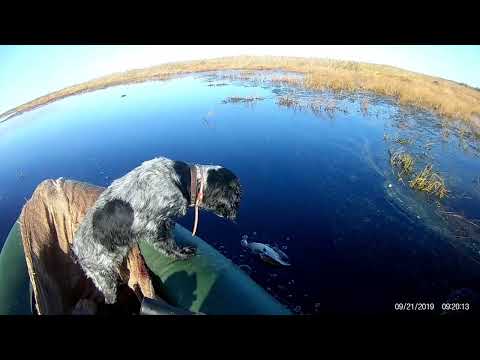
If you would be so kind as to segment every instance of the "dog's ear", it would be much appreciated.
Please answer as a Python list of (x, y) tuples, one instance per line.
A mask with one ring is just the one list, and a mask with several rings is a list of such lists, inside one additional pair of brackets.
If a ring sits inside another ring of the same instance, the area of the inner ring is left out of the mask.
[(213, 167), (208, 169), (207, 173), (206, 186), (204, 197), (204, 208), (212, 211), (219, 216), (234, 220), (237, 216), (238, 211), (242, 194), (240, 182), (236, 175), (228, 169), (221, 167)]

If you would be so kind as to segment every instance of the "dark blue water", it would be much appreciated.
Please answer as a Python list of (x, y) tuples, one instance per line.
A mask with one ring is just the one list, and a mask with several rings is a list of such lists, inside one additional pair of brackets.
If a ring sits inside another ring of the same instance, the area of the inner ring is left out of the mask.
[[(146, 160), (159, 156), (190, 162), (222, 165), (234, 171), (240, 178), (244, 191), (239, 218), (236, 224), (207, 213), (201, 215), (198, 234), (237, 264), (248, 264), (252, 270), (251, 276), (284, 304), (301, 313), (394, 313), (394, 303), (403, 301), (435, 303), (436, 309), (456, 289), (465, 288), (480, 292), (480, 253), (475, 239), (456, 239), (451, 224), (442, 222), (435, 212), (438, 207), (433, 200), (415, 192), (397, 181), (389, 166), (388, 149), (401, 146), (388, 139), (403, 136), (415, 139), (414, 144), (404, 146), (433, 164), (445, 175), (447, 184), (455, 195), (441, 202), (445, 209), (457, 211), (469, 219), (480, 218), (480, 184), (474, 182), (480, 173), (480, 166), (474, 138), (462, 139), (453, 131), (443, 138), (440, 120), (430, 115), (403, 111), (388, 101), (371, 98), (368, 113), (362, 113), (359, 98), (337, 97), (336, 104), (347, 111), (318, 114), (281, 107), (276, 104), (278, 97), (285, 94), (300, 94), (302, 98), (328, 97), (332, 94), (309, 93), (267, 82), (245, 83), (230, 80), (226, 86), (211, 86), (213, 78), (196, 75), (173, 80), (116, 87), (65, 99), (13, 118), (0, 125), (0, 239), (4, 239), (36, 185), (44, 179), (64, 177), (106, 186)], [(279, 245), (289, 255), (292, 265), (288, 268), (271, 268), (240, 248), (242, 234), (248, 234), (252, 240)], [(253, 96), (266, 98), (251, 105), (221, 103), (228, 96)], [(178, 222), (191, 229), (192, 213)], [(430, 142), (435, 142), (427, 152), (423, 147)]]

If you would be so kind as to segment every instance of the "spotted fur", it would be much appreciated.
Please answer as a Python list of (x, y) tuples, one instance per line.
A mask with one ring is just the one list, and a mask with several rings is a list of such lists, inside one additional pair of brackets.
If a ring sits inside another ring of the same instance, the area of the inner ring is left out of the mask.
[[(173, 239), (174, 219), (186, 215), (190, 200), (190, 166), (186, 163), (159, 157), (145, 162), (122, 177), (114, 181), (99, 197), (93, 207), (89, 210), (74, 236), (73, 253), (86, 274), (103, 294), (107, 304), (116, 302), (117, 285), (119, 269), (131, 247), (141, 239), (146, 241), (162, 254), (176, 260), (187, 259), (195, 255), (195, 249), (187, 247), (179, 247)], [(196, 165), (205, 170), (207, 177), (204, 193), (204, 202), (200, 207), (232, 220), (236, 218), (241, 198), (241, 188), (237, 177), (229, 170), (220, 166)]]

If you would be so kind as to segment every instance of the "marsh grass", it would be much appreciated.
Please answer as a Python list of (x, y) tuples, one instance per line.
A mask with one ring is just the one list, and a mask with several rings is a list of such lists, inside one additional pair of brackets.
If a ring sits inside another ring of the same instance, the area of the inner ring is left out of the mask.
[(298, 87), (302, 86), (304, 82), (303, 78), (300, 78), (288, 76), (276, 76), (278, 77), (273, 77), (271, 78), (271, 82), (275, 84), (279, 84)]
[(364, 98), (361, 102), (361, 104), (360, 109), (363, 116), (368, 116), (369, 112), (369, 103), (368, 99)]
[(324, 98), (320, 97), (300, 99), (296, 98), (291, 95), (285, 95), (278, 98), (276, 103), (280, 106), (290, 108), (294, 110), (305, 111), (310, 111), (316, 116), (321, 116), (326, 113), (330, 118), (333, 118), (336, 112), (340, 112), (347, 113), (347, 110), (340, 106), (336, 100), (332, 98)]
[[(0, 115), (3, 120), (65, 97), (118, 85), (155, 80), (166, 80), (176, 75), (199, 72), (234, 70), (252, 71), (265, 70), (274, 70), (301, 73), (305, 78), (298, 83), (305, 89), (359, 92), (367, 91), (393, 98), (398, 104), (414, 106), (431, 111), (450, 119), (461, 119), (475, 126), (475, 130), (480, 128), (480, 93), (477, 89), (451, 81), (408, 71), (390, 66), (346, 61), (292, 57), (250, 56), (241, 56), (164, 64), (142, 69), (135, 69), (112, 74), (59, 90), (38, 98), (9, 110)], [(243, 73), (236, 77), (250, 79), (253, 75)]]
[(348, 113), (346, 109), (340, 106), (336, 99), (330, 98), (316, 98), (318, 99), (311, 100), (308, 104), (308, 106), (315, 115), (319, 115), (322, 111), (328, 115), (329, 117), (333, 118), (336, 112)]
[(227, 83), (213, 83), (206, 85), (209, 87), (217, 87), (226, 86), (229, 84)]
[(413, 141), (411, 139), (403, 138), (398, 138), (394, 140), (396, 141), (395, 142), (401, 145), (408, 145), (412, 143)]
[(437, 196), (441, 199), (448, 195), (448, 191), (445, 185), (444, 179), (437, 173), (433, 171), (433, 165), (429, 164), (418, 174), (409, 182), (410, 187), (413, 189)]
[(248, 96), (243, 97), (239, 96), (231, 96), (233, 97), (228, 97), (222, 101), (223, 104), (234, 103), (245, 103), (243, 104), (252, 103), (256, 103), (256, 102), (264, 100), (264, 98), (262, 97)]
[(280, 106), (290, 108), (294, 110), (301, 110), (302, 108), (300, 101), (289, 95), (285, 95), (287, 96), (282, 96), (277, 99), (276, 103)]
[(410, 154), (402, 152), (396, 152), (391, 154), (390, 161), (391, 167), (398, 169), (398, 176), (400, 180), (404, 176), (410, 176), (413, 172), (415, 163), (414, 159)]

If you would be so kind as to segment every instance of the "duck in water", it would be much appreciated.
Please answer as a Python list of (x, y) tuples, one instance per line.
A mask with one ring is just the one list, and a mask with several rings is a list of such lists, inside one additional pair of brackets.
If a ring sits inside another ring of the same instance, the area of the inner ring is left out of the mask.
[(276, 247), (271, 246), (266, 244), (255, 242), (248, 242), (248, 238), (247, 234), (242, 236), (241, 245), (244, 247), (249, 249), (252, 253), (257, 255), (264, 261), (272, 265), (291, 266), (287, 255), (282, 251)]

